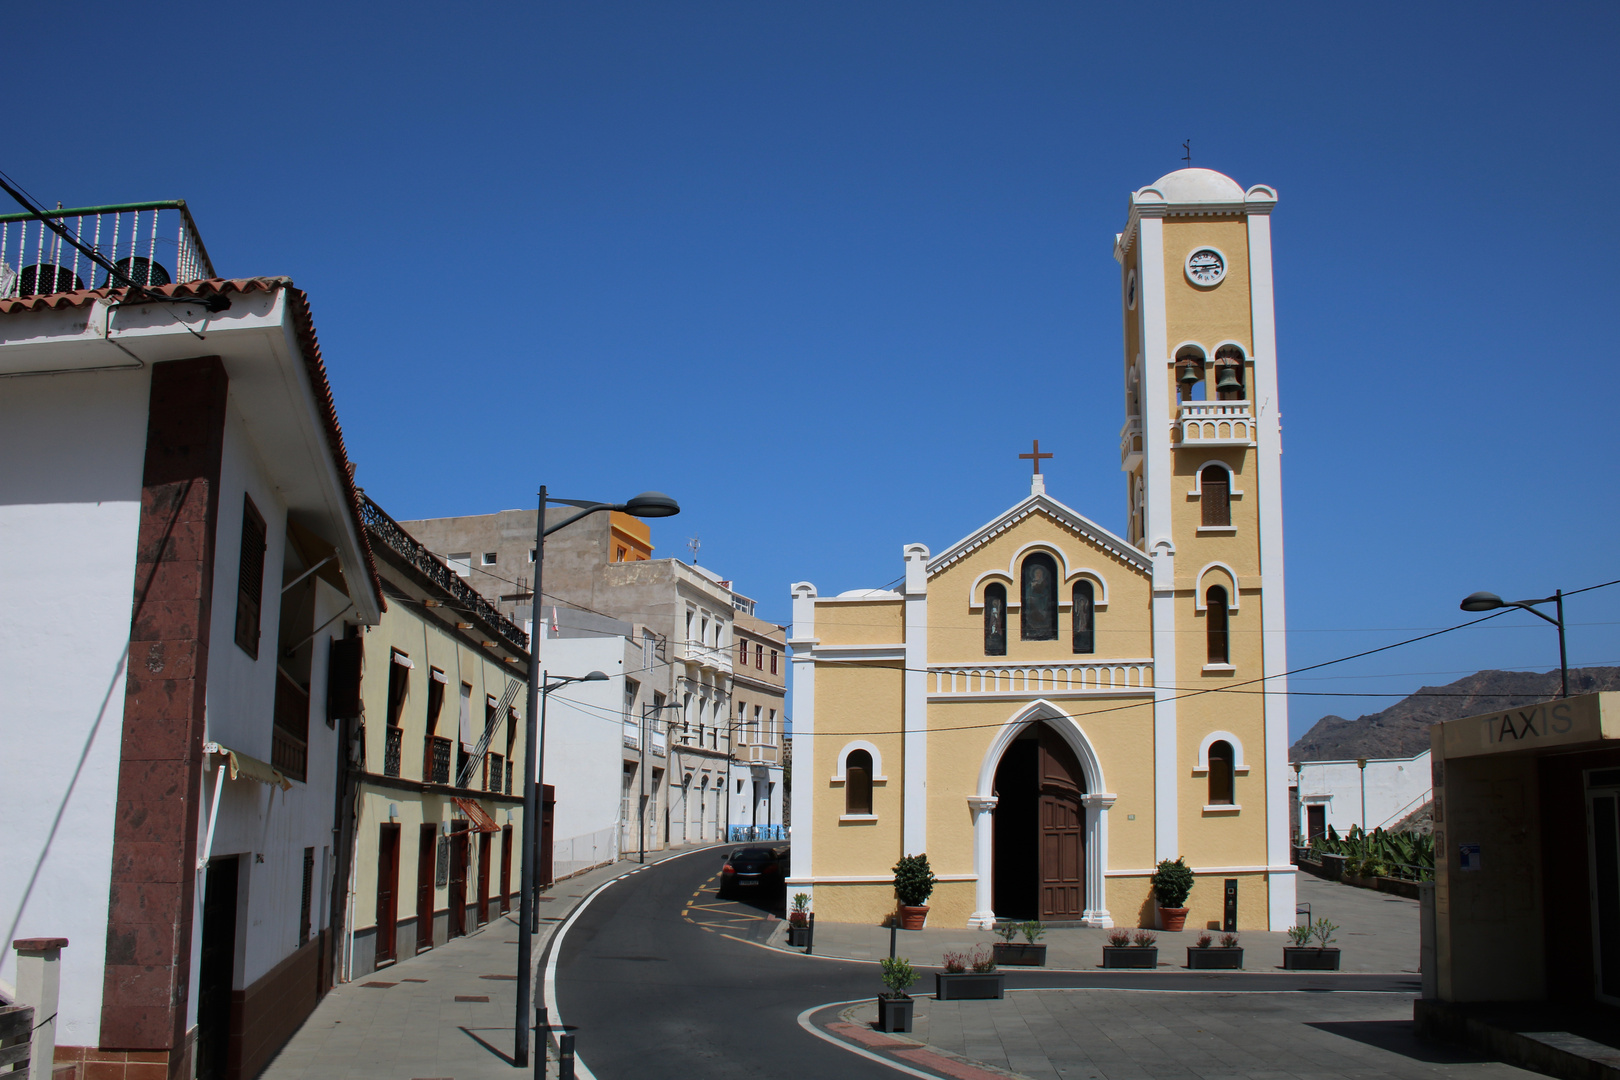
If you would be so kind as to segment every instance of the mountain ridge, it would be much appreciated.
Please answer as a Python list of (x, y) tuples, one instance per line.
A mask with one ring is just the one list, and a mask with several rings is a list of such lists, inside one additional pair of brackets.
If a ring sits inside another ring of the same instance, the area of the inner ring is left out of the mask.
[[(1361, 757), (1377, 758), (1412, 757), (1430, 748), (1429, 729), (1434, 723), (1522, 706), (1556, 697), (1560, 688), (1560, 672), (1517, 672), (1486, 669), (1439, 687), (1424, 687), (1378, 713), (1365, 714), (1352, 721), (1332, 714), (1322, 717), (1290, 747), (1289, 761), (1349, 760)], [(1569, 685), (1571, 695), (1620, 689), (1620, 667), (1570, 668)]]

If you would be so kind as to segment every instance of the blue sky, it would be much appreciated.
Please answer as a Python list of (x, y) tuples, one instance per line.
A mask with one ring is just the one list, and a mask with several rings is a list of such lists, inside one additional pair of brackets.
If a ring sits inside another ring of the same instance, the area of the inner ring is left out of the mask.
[[(788, 583), (810, 579), (825, 594), (894, 580), (907, 541), (941, 548), (1027, 494), (1028, 441), (1041, 439), (1050, 493), (1111, 529), (1123, 530), (1127, 494), (1118, 463), (1120, 328), (1112, 244), (1130, 191), (1177, 167), (1188, 137), (1195, 163), (1280, 190), (1274, 224), (1292, 666), (1311, 664), (1463, 621), (1456, 602), (1476, 588), (1524, 598), (1620, 578), (1613, 416), (1617, 217), (1612, 56), (1620, 15), (1614, 4), (1281, 6), (930, 3), (555, 3), (471, 8), (394, 4), (384, 20), (348, 4), (219, 7), (205, 18), (153, 17), (110, 6), (63, 36), (33, 85), (60, 88), (70, 105), (13, 125), (0, 166), (51, 205), (185, 197), (224, 275), (287, 274), (309, 292), (359, 481), (400, 519), (527, 506), (541, 480), (565, 496), (618, 499), (649, 487), (674, 493), (686, 512), (653, 528), (659, 554), (687, 557), (686, 538), (776, 620), (788, 619)], [(1483, 667), (1555, 667), (1556, 635), (1532, 616), (1518, 614), (1294, 681), (1294, 733), (1324, 714), (1373, 712), (1401, 693)], [(1619, 586), (1569, 601), (1570, 663), (1620, 663)]]

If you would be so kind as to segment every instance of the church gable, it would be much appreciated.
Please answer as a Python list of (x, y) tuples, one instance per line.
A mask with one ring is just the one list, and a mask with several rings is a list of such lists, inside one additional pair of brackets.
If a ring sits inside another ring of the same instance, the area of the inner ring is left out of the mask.
[(1144, 658), (1150, 654), (1148, 602), (1151, 571), (1148, 557), (1118, 537), (1044, 494), (1035, 494), (949, 549), (929, 564), (930, 654), (939, 661), (1059, 662), (1072, 657)]

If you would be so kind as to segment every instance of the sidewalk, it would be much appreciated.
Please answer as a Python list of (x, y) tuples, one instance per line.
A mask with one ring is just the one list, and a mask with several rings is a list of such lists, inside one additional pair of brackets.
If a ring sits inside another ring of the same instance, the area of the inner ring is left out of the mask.
[[(435, 1078), (439, 1080), (511, 1080), (517, 985), (516, 910), (463, 937), (349, 983), (334, 987), (262, 1074), (263, 1080), (328, 1080), (335, 1075), (357, 1080), (400, 1080), (404, 1078)], [(550, 937), (582, 900), (600, 886), (638, 868), (635, 860), (623, 860), (560, 882), (540, 895), (541, 931), (534, 937), (533, 958), (537, 972)], [(648, 865), (707, 846), (698, 846), (647, 853)], [(555, 1060), (550, 1060), (546, 1075), (557, 1076)], [(533, 1002), (542, 1003), (537, 989)]]
[[(1312, 918), (1326, 918), (1339, 925), (1334, 944), (1341, 949), (1341, 970), (1348, 972), (1418, 973), (1420, 948), (1419, 905), (1417, 901), (1302, 875), (1298, 884), (1298, 903), (1310, 906)], [(889, 930), (881, 926), (816, 922), (813, 951), (820, 956), (874, 961), (889, 956)], [(938, 967), (945, 950), (961, 951), (998, 940), (991, 931), (933, 927), (918, 931), (899, 931), (896, 952), (920, 967)], [(1094, 970), (1100, 965), (1109, 930), (1089, 928), (1051, 928), (1042, 940), (1048, 946), (1046, 970)], [(1285, 932), (1245, 931), (1240, 936), (1246, 971), (1268, 971), (1280, 968), (1283, 946), (1289, 942)], [(1206, 930), (1191, 928), (1175, 933), (1156, 931), (1160, 970), (1184, 968), (1187, 948)], [(786, 923), (773, 931), (768, 944), (786, 949)], [(1204, 887), (1220, 887), (1217, 881)]]

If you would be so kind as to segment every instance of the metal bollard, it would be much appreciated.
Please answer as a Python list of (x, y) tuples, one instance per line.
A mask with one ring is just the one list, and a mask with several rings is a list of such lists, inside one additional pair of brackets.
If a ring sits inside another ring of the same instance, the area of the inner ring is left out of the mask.
[(535, 1037), (533, 1041), (532, 1061), (535, 1077), (543, 1079), (547, 1074), (547, 1063), (549, 1048), (549, 1022), (548, 1009), (543, 1005), (536, 1007)]
[(559, 1036), (559, 1080), (575, 1080), (575, 1036), (571, 1033), (566, 1033)]
[(805, 955), (813, 955), (813, 943), (814, 935), (815, 915), (812, 911), (809, 915), (806, 928), (806, 944)]

